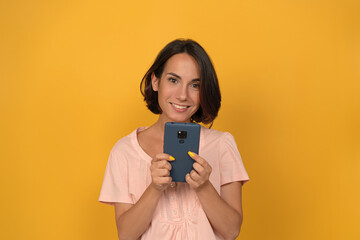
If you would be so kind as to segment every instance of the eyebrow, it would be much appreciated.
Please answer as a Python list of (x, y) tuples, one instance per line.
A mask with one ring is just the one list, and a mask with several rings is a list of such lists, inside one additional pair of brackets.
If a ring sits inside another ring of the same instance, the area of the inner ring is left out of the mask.
[[(174, 73), (170, 72), (166, 74), (171, 75), (177, 78), (181, 79), (182, 78), (178, 75)], [(200, 78), (196, 78), (191, 81), (200, 81)]]

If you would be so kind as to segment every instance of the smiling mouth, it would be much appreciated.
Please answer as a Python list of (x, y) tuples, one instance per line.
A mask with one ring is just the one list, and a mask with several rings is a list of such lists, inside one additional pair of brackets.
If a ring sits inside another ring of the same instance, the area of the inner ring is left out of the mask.
[(178, 104), (171, 103), (171, 105), (175, 107), (177, 109), (185, 109), (190, 107), (190, 106), (176, 105)]

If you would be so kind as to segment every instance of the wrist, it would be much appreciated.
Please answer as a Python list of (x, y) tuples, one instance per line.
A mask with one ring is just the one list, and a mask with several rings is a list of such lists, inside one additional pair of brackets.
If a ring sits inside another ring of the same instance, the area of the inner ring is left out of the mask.
[(207, 181), (202, 184), (202, 185), (195, 189), (194, 189), (197, 194), (201, 194), (208, 191), (211, 187), (212, 185), (210, 181), (208, 179)]
[(149, 187), (154, 191), (160, 193), (161, 193), (167, 188), (162, 184), (157, 184), (153, 182), (152, 182)]

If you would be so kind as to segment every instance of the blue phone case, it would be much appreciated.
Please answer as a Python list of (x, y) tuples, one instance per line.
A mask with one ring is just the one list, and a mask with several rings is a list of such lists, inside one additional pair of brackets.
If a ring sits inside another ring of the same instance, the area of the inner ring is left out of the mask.
[(169, 122), (165, 124), (164, 143), (164, 153), (169, 154), (175, 158), (175, 161), (170, 161), (172, 168), (170, 172), (171, 177), (173, 182), (186, 182), (185, 179), (186, 174), (192, 172), (194, 160), (188, 155), (188, 150), (199, 154), (200, 129), (200, 125), (195, 123), (181, 123)]

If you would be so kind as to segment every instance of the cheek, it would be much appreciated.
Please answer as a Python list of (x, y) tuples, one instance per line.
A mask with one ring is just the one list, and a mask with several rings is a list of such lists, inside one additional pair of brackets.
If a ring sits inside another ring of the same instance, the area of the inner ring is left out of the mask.
[(160, 88), (158, 94), (159, 92), (159, 97), (160, 95), (162, 99), (168, 99), (170, 96), (171, 98), (172, 92), (168, 90), (170, 89), (164, 88)]
[(161, 83), (158, 90), (158, 95), (163, 97), (167, 95), (167, 88), (163, 86), (165, 85), (161, 82)]

